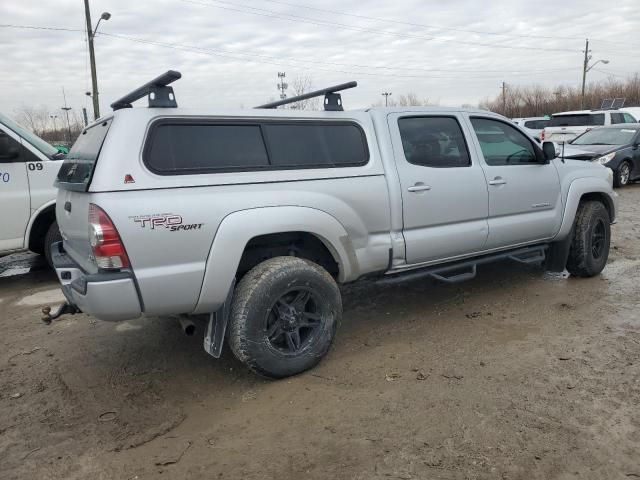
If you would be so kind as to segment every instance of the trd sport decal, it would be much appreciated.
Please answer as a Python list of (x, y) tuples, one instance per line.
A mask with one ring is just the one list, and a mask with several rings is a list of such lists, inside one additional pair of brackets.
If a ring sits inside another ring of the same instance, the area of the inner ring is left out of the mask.
[(166, 229), (173, 232), (179, 231), (200, 230), (205, 223), (200, 223), (184, 224), (181, 215), (169, 214), (156, 214), (132, 216), (128, 218), (139, 224), (141, 228), (153, 230)]

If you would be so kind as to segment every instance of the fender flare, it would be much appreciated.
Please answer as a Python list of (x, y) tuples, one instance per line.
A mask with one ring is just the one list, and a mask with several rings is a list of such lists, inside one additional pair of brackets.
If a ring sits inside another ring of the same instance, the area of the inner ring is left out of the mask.
[(246, 245), (254, 237), (268, 234), (300, 231), (315, 235), (329, 250), (339, 266), (338, 281), (342, 282), (357, 278), (359, 269), (356, 255), (347, 231), (337, 219), (324, 211), (308, 207), (294, 206), (279, 206), (248, 209), (234, 212), (224, 218), (218, 227), (207, 258), (201, 290), (194, 314), (214, 312), (220, 308), (226, 300)]
[(51, 200), (41, 205), (36, 211), (32, 212), (28, 223), (25, 231), (24, 244), (24, 248), (29, 248), (30, 239), (33, 225), (43, 212), (51, 207), (54, 207), (54, 218), (55, 216), (55, 208), (56, 200)]
[(616, 195), (611, 186), (605, 180), (592, 177), (585, 177), (573, 180), (569, 186), (563, 216), (561, 227), (553, 241), (563, 240), (569, 235), (573, 227), (575, 217), (581, 198), (587, 194), (600, 194), (604, 196), (608, 204), (607, 207), (611, 214), (611, 221), (615, 221), (616, 211)]

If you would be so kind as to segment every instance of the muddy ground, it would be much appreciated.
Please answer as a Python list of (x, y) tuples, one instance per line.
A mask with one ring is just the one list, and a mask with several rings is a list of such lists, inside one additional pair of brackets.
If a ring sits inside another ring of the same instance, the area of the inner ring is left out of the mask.
[(85, 315), (70, 316), (48, 327), (39, 322), (40, 305), (59, 299), (54, 276), (30, 255), (0, 259), (0, 479), (153, 479), (157, 478), (300, 479), (632, 479), (640, 476), (640, 184), (621, 190), (619, 223), (615, 227), (610, 262), (602, 275), (588, 280), (546, 275), (540, 269), (507, 263), (481, 267), (477, 279), (454, 287), (423, 280), (390, 286), (362, 283), (344, 288), (345, 317), (332, 352), (318, 368), (290, 380), (268, 381), (247, 372), (226, 347), (221, 361), (204, 354), (201, 336), (183, 337), (176, 320), (153, 318), (121, 323), (103, 323)]

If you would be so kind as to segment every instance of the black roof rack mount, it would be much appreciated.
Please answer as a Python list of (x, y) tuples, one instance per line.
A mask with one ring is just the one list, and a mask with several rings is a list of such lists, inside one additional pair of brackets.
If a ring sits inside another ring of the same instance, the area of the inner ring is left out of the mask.
[(132, 107), (132, 103), (148, 95), (148, 107), (156, 107), (166, 108), (177, 107), (177, 103), (175, 97), (172, 87), (167, 85), (181, 78), (181, 72), (170, 70), (138, 88), (111, 104), (112, 109), (115, 110)]
[(322, 89), (300, 95), (254, 107), (258, 109), (273, 109), (283, 105), (285, 105), (312, 98), (324, 95), (324, 110), (329, 111), (343, 111), (341, 96), (338, 92), (344, 90), (356, 87), (358, 83), (354, 81), (349, 82)]

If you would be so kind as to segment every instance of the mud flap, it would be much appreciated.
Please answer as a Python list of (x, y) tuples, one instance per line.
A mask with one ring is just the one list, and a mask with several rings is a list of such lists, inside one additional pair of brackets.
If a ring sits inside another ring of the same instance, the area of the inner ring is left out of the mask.
[(215, 312), (209, 314), (209, 318), (204, 340), (204, 348), (206, 352), (215, 358), (220, 358), (224, 341), (228, 321), (230, 313), (232, 299), (236, 281), (234, 279), (231, 286), (224, 304)]
[(570, 250), (573, 237), (573, 228), (564, 240), (551, 243), (545, 265), (545, 270), (552, 272), (562, 272), (565, 270)]

